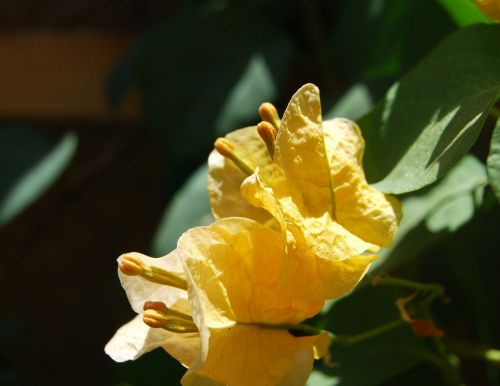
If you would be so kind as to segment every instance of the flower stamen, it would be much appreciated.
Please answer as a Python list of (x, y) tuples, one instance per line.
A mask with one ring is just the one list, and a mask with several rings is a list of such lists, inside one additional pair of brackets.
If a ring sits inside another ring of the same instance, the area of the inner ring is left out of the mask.
[(198, 330), (190, 315), (168, 308), (163, 302), (145, 302), (144, 307), (143, 320), (145, 324), (152, 328), (162, 328), (169, 331), (177, 333), (187, 333), (198, 332)]
[(186, 280), (172, 273), (160, 268), (146, 264), (140, 259), (136, 257), (128, 255), (124, 255), (119, 262), (119, 268), (122, 273), (129, 276), (140, 276), (149, 281), (152, 282), (165, 285), (176, 288), (186, 290), (187, 288), (187, 284)]
[(275, 141), (277, 134), (276, 128), (270, 123), (266, 121), (261, 121), (257, 126), (257, 130), (259, 135), (264, 142), (267, 148), (269, 154), (272, 159), (274, 155)]
[(255, 172), (254, 168), (250, 166), (246, 160), (245, 160), (235, 152), (235, 148), (234, 144), (229, 141), (228, 139), (224, 138), (218, 138), (214, 144), (215, 149), (224, 157), (231, 160), (244, 174), (248, 176), (253, 174)]
[(263, 121), (269, 122), (269, 123), (273, 125), (276, 130), (279, 130), (281, 122), (279, 115), (275, 106), (268, 102), (266, 102), (261, 104), (258, 110), (259, 115)]

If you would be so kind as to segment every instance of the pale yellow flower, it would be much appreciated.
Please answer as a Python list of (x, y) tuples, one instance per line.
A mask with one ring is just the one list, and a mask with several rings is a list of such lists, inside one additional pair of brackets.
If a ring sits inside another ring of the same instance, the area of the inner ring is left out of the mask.
[[(390, 246), (398, 227), (401, 214), (398, 200), (374, 189), (366, 181), (362, 167), (364, 142), (359, 129), (355, 123), (346, 119), (335, 119), (322, 122), (318, 87), (307, 83), (298, 90), (292, 98), (280, 122), (276, 123), (277, 135), (271, 145), (272, 135), (265, 137), (257, 133), (256, 127), (245, 128), (228, 134), (225, 140), (218, 140), (215, 151), (209, 156), (209, 180), (208, 187), (213, 213), (218, 218), (229, 216), (244, 216), (271, 225), (273, 217), (287, 236), (287, 253), (281, 281), (293, 295), (320, 299), (337, 297), (352, 289), (362, 277), (375, 257), (360, 255), (367, 251), (375, 251), (380, 247)], [(305, 274), (309, 275), (310, 281), (307, 285), (301, 286), (295, 283)]]
[(155, 267), (179, 277), (185, 283), (184, 269), (175, 251), (161, 258), (153, 258), (135, 252), (122, 255), (117, 259), (121, 268), (118, 272), (121, 283), (127, 295), (129, 301), (133, 309), (138, 315), (118, 330), (115, 335), (105, 347), (105, 352), (118, 362), (137, 359), (141, 355), (158, 347), (162, 347), (183, 364), (189, 367), (197, 357), (200, 347), (199, 335), (197, 332), (191, 333), (179, 333), (159, 328), (151, 328), (143, 322), (144, 305), (148, 302), (161, 302), (171, 309), (190, 314), (190, 307), (186, 290), (168, 285), (169, 281), (154, 280), (154, 274), (149, 279), (127, 271), (127, 266), (124, 262), (140, 261), (144, 267)]
[[(314, 359), (323, 356), (327, 350), (329, 339), (326, 333), (296, 337), (288, 330), (301, 329), (301, 321), (318, 313), (322, 306), (322, 301), (297, 300), (284, 291), (277, 283), (284, 256), (284, 241), (281, 234), (249, 219), (239, 218), (228, 218), (217, 221), (210, 226), (190, 229), (179, 240), (177, 250), (164, 258), (154, 259), (142, 257), (141, 269), (121, 267), (122, 282), (134, 309), (139, 313), (143, 312), (141, 303), (154, 312), (148, 314), (144, 310), (144, 320), (155, 327), (141, 326), (135, 321), (119, 330), (105, 349), (113, 358), (120, 360), (132, 359), (154, 346), (164, 348), (189, 368), (181, 383), (186, 386), (276, 386), (297, 386), (304, 385), (310, 373)], [(167, 262), (175, 269), (166, 268), (177, 277), (177, 289), (164, 283), (174, 280), (160, 270), (152, 268), (160, 263), (165, 269)], [(181, 261), (184, 269), (181, 273), (174, 261)], [(187, 292), (181, 289), (184, 277), (187, 283)], [(120, 258), (130, 262), (135, 255)], [(158, 334), (158, 341), (154, 342), (153, 334)], [(150, 300), (155, 300), (154, 306), (148, 306)], [(165, 303), (166, 307), (158, 307), (159, 302)], [(183, 303), (187, 296), (189, 307)], [(193, 325), (197, 331), (192, 333)]]
[(498, 21), (500, 21), (500, 0), (477, 0), (476, 3), (477, 7), (487, 16), (493, 20)]

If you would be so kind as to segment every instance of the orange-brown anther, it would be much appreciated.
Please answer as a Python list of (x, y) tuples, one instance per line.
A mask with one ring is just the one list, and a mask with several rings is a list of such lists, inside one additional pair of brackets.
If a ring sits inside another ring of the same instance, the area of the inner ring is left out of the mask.
[(149, 301), (144, 304), (143, 320), (146, 325), (153, 328), (162, 328), (172, 332), (180, 333), (197, 332), (197, 327), (194, 323), (191, 316), (169, 308), (163, 302), (157, 302)]
[(148, 301), (144, 303), (143, 310), (154, 310), (159, 311), (165, 313), (167, 313), (168, 309), (166, 305), (165, 304), (161, 302), (152, 301)]
[(270, 123), (277, 129), (279, 129), (281, 122), (276, 107), (272, 104), (268, 102), (266, 102), (261, 104), (258, 111), (261, 118), (263, 120)]
[(215, 141), (214, 145), (215, 149), (223, 156), (229, 158), (234, 154), (234, 146), (230, 141), (225, 138), (219, 138)]
[(144, 268), (144, 263), (139, 259), (135, 257), (131, 256), (124, 256), (121, 261), (120, 260), (119, 267), (120, 271), (126, 275), (133, 276), (139, 275), (143, 272)]
[(260, 136), (264, 142), (267, 148), (269, 154), (272, 158), (274, 155), (275, 141), (277, 134), (276, 128), (270, 123), (266, 121), (261, 121), (257, 126), (257, 130)]
[(257, 130), (262, 139), (267, 143), (267, 142), (271, 142), (275, 140), (277, 135), (277, 131), (274, 126), (270, 123), (266, 121), (261, 121), (257, 126)]
[(228, 139), (224, 138), (218, 138), (214, 144), (215, 149), (224, 157), (231, 160), (244, 174), (249, 175), (253, 174), (255, 170), (252, 166), (249, 165), (248, 161), (240, 157), (235, 151), (235, 146)]
[(168, 320), (168, 316), (164, 313), (154, 309), (148, 309), (144, 311), (143, 315), (143, 319), (144, 323), (150, 327), (155, 328), (162, 328)]

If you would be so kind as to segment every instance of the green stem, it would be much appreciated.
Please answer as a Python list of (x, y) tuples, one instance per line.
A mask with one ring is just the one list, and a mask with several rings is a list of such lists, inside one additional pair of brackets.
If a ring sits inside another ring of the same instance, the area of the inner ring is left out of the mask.
[(344, 345), (351, 345), (359, 343), (376, 336), (396, 328), (405, 324), (403, 320), (398, 318), (398, 319), (392, 321), (357, 335), (349, 336), (335, 336), (333, 343)]
[(328, 331), (314, 326), (303, 324), (256, 324), (238, 323), (244, 325), (251, 325), (258, 326), (265, 329), (284, 330), (298, 331), (302, 332), (307, 335), (318, 335), (325, 332), (329, 334), (332, 339), (335, 339), (334, 334)]
[(387, 285), (398, 286), (415, 290), (436, 293), (436, 297), (441, 295), (444, 294), (444, 288), (440, 285), (436, 284), (432, 284), (422, 283), (405, 279), (396, 278), (388, 277), (377, 277), (373, 279), (374, 285)]

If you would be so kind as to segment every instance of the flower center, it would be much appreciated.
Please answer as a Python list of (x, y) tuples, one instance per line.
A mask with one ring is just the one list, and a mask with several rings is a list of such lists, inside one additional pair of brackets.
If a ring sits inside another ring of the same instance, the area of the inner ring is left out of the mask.
[(146, 264), (139, 258), (133, 256), (125, 255), (119, 263), (119, 268), (122, 273), (131, 276), (140, 276), (149, 281), (152, 282), (165, 285), (184, 290), (187, 290), (187, 283), (185, 279), (175, 274), (160, 268)]
[(144, 304), (143, 320), (145, 324), (153, 328), (162, 328), (169, 331), (177, 333), (191, 333), (198, 332), (198, 329), (191, 316), (182, 312), (169, 308), (163, 302), (151, 302), (149, 301)]
[[(265, 144), (270, 157), (273, 158), (274, 154), (276, 136), (281, 123), (277, 110), (271, 103), (265, 101), (259, 108), (259, 114), (262, 120), (257, 126), (256, 128), (259, 135)], [(237, 153), (235, 146), (231, 141), (226, 138), (218, 138), (215, 142), (214, 147), (222, 156), (230, 160), (247, 176), (254, 174), (256, 168), (252, 164), (252, 163)]]

